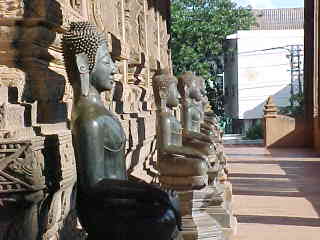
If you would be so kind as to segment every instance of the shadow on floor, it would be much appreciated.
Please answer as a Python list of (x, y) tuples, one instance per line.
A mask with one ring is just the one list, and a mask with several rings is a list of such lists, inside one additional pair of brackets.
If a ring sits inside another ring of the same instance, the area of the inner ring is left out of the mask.
[[(253, 152), (250, 153), (250, 158), (243, 158), (243, 155), (231, 154), (230, 164), (241, 164), (241, 168), (243, 168), (242, 164), (247, 165), (252, 167), (251, 164), (266, 164), (265, 168), (261, 166), (261, 174), (252, 174), (243, 172), (230, 174), (230, 179), (233, 185), (233, 195), (265, 196), (296, 197), (307, 199), (313, 206), (313, 207), (320, 217), (320, 155), (308, 149), (278, 149), (274, 150), (270, 150), (270, 157), (265, 157), (258, 153), (255, 157)], [(320, 218), (307, 218), (280, 216), (263, 216), (239, 215), (237, 220), (241, 223), (251, 223), (274, 224), (284, 225), (311, 226), (320, 227)], [(272, 174), (268, 173), (268, 166), (276, 165), (281, 168), (283, 174)], [(250, 148), (246, 149), (250, 152)]]
[(292, 217), (276, 216), (268, 216), (248, 215), (236, 215), (238, 222), (243, 223), (255, 223), (262, 224), (283, 225), (304, 226), (316, 227), (320, 227), (320, 220), (315, 218)]

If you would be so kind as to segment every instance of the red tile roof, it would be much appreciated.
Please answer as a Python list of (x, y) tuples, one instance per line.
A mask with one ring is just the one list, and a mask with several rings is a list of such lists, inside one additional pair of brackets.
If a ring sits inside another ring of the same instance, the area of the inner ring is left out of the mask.
[(250, 29), (254, 30), (283, 30), (304, 29), (304, 8), (280, 8), (278, 9), (253, 9), (254, 14), (257, 18), (257, 24)]

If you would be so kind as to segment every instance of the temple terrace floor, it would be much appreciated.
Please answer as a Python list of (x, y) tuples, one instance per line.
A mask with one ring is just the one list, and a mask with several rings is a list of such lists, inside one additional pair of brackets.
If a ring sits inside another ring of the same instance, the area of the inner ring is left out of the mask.
[(224, 147), (229, 158), (230, 178), (229, 178), (233, 185), (233, 205), (234, 213), (238, 220), (238, 232), (234, 240), (320, 240), (320, 155), (308, 149), (277, 149), (267, 150), (262, 147), (242, 147), (234, 145)]

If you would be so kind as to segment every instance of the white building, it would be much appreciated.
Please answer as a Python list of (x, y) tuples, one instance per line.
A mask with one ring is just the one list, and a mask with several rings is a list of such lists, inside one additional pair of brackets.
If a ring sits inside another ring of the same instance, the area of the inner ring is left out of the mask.
[(273, 95), (274, 102), (279, 106), (286, 106), (290, 105), (290, 96), (303, 90), (303, 59), (304, 29), (285, 29), (283, 30), (258, 30), (238, 31), (236, 34), (229, 36), (226, 44), (229, 49), (225, 59), (225, 77), (224, 81), (225, 95), (225, 112), (234, 119), (239, 119), (238, 124), (238, 128), (242, 128), (242, 133), (247, 130), (253, 120), (263, 118), (263, 107), (267, 98)]

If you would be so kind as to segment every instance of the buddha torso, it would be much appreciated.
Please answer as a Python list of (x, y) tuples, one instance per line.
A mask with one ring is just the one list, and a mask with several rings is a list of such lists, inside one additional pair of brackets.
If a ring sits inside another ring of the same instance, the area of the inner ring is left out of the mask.
[(110, 112), (106, 109), (107, 113), (103, 118), (103, 123), (101, 127), (104, 137), (103, 136), (104, 142), (104, 151), (105, 171), (107, 178), (118, 179), (127, 179), (124, 152), (125, 145), (126, 139), (124, 131), (118, 119)]
[(189, 129), (186, 129), (189, 131), (200, 132), (201, 115), (201, 113), (198, 108), (194, 103), (190, 103), (188, 104), (187, 105), (187, 115), (185, 121), (190, 121), (190, 124), (189, 124), (185, 126), (189, 126)]
[[(77, 156), (77, 161), (79, 161), (78, 167), (80, 188), (86, 188), (87, 176), (94, 174), (99, 180), (106, 179), (127, 179), (124, 152), (126, 137), (120, 122), (115, 116), (114, 114), (107, 110), (104, 106), (97, 104), (93, 104), (90, 102), (82, 101), (84, 102), (78, 103), (73, 115), (73, 131), (74, 139), (81, 139), (81, 133), (84, 131), (83, 126), (87, 124), (94, 125), (99, 133), (97, 137), (98, 139), (93, 139), (92, 145), (100, 141), (104, 143), (99, 147), (103, 147), (103, 154), (98, 158), (94, 158), (90, 159), (90, 163), (87, 164), (86, 160), (81, 155), (81, 150), (76, 152)], [(94, 169), (89, 167), (94, 165), (99, 166)], [(76, 140), (74, 144), (78, 144)], [(79, 147), (74, 148), (79, 150)]]
[(182, 130), (180, 122), (173, 116), (171, 114), (168, 118), (170, 122), (170, 127), (171, 133), (170, 138), (172, 146), (173, 145), (181, 146), (182, 144)]

